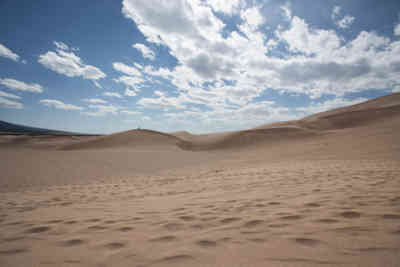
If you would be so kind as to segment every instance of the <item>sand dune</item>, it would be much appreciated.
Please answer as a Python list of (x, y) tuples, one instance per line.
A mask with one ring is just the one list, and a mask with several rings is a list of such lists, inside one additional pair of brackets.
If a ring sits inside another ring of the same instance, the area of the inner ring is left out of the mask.
[(203, 135), (192, 135), (186, 132), (180, 132), (175, 135), (184, 141), (178, 144), (184, 149), (200, 150), (231, 149), (259, 146), (275, 144), (279, 142), (298, 141), (299, 139), (314, 138), (326, 134), (330, 130), (336, 130), (378, 124), (393, 119), (397, 121), (400, 116), (400, 93), (390, 95), (348, 107), (340, 108), (333, 110), (312, 115), (300, 120), (288, 121), (262, 125), (253, 129), (242, 131)]
[(27, 136), (3, 137), (0, 141), (0, 146), (7, 147), (13, 147), (20, 146), (34, 148), (53, 148), (65, 150), (111, 149), (115, 148), (124, 149), (141, 149), (145, 148), (168, 149), (180, 148), (186, 150), (222, 150), (227, 149), (231, 150), (248, 148), (252, 149), (256, 146), (267, 146), (278, 143), (304, 140), (327, 134), (330, 131), (371, 125), (399, 117), (400, 111), (400, 92), (355, 105), (315, 114), (299, 120), (268, 124), (247, 130), (196, 135), (183, 131), (169, 134), (150, 130), (132, 130), (99, 137), (87, 136), (41, 136), (35, 137)]
[(400, 113), (400, 93), (395, 93), (393, 94), (370, 100), (359, 104), (327, 111), (311, 115), (300, 120), (268, 124), (257, 127), (254, 129), (267, 129), (273, 127), (286, 127), (291, 126), (300, 127), (306, 129), (311, 129), (317, 131), (331, 130), (357, 127), (370, 124), (379, 123), (383, 120), (389, 119), (393, 117), (398, 117)]
[(184, 131), (168, 134), (154, 131), (144, 130), (134, 130), (96, 138), (92, 140), (65, 146), (65, 150), (116, 148), (114, 147), (132, 148), (153, 146), (177, 146), (182, 149), (187, 150), (211, 150), (252, 148), (255, 146), (262, 146), (274, 144), (281, 142), (296, 141), (325, 134), (326, 131), (358, 127), (376, 123), (380, 123), (384, 120), (399, 116), (400, 112), (400, 94), (397, 93), (348, 107), (342, 108), (320, 113), (295, 121), (282, 122), (264, 125), (248, 130), (197, 135)]
[(124, 132), (98, 137), (91, 140), (65, 146), (60, 149), (67, 150), (90, 149), (119, 148), (129, 148), (146, 147), (175, 146), (180, 141), (177, 137), (168, 134), (155, 131), (147, 130), (132, 130)]
[(316, 132), (298, 127), (278, 127), (272, 128), (265, 129), (256, 129), (244, 131), (240, 131), (229, 133), (225, 133), (218, 135), (198, 136), (192, 137), (190, 141), (183, 141), (177, 144), (183, 149), (194, 150), (206, 150), (229, 149), (251, 148), (257, 146), (273, 144), (277, 144), (279, 142), (283, 142), (303, 138), (315, 136)]
[(71, 145), (78, 142), (95, 139), (97, 137), (89, 136), (70, 136), (64, 135), (66, 136), (48, 135), (37, 135), (33, 136), (29, 135), (0, 135), (0, 148), (7, 149), (12, 149), (14, 150), (19, 148), (26, 149), (52, 149), (52, 150), (56, 149), (61, 148), (66, 145)]
[(320, 113), (295, 121), (274, 123), (242, 131), (194, 135), (187, 132), (163, 133), (145, 130), (133, 130), (100, 137), (36, 136), (0, 136), (0, 266), (216, 266), (400, 266), (400, 111), (400, 94), (393, 94), (353, 106)]

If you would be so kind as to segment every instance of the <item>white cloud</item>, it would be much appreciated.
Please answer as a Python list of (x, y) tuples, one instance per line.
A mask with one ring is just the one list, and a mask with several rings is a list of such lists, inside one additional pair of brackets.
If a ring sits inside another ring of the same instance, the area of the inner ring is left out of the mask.
[(339, 6), (334, 6), (334, 8), (333, 8), (331, 16), (332, 20), (334, 20), (340, 15), (341, 11), (341, 7)]
[(154, 60), (155, 58), (155, 53), (150, 48), (143, 44), (138, 43), (133, 45), (132, 46), (132, 47), (140, 51), (142, 54), (144, 58), (149, 58), (147, 59)]
[(261, 14), (258, 7), (254, 7), (243, 10), (240, 15), (242, 19), (253, 29), (255, 29), (257, 28), (264, 23), (264, 18)]
[(123, 73), (127, 75), (136, 76), (142, 76), (141, 72), (134, 67), (126, 65), (126, 64), (118, 62), (114, 62), (113, 64), (113, 68), (118, 71)]
[(135, 63), (133, 64), (137, 67), (135, 68), (142, 69), (143, 69), (143, 66), (137, 63)]
[[(94, 81), (106, 77), (106, 74), (104, 73), (98, 68), (94, 66), (85, 64), (80, 57), (76, 55), (73, 51), (67, 50), (69, 47), (62, 43), (54, 42), (57, 47), (56, 51), (49, 51), (46, 53), (39, 56), (38, 62), (47, 68), (51, 70), (60, 74), (66, 75), (68, 77), (80, 77)], [(99, 86), (98, 82), (95, 86)]]
[(186, 110), (182, 112), (173, 112), (165, 113), (166, 122), (173, 126), (171, 130), (174, 128), (194, 129), (196, 131), (211, 132), (209, 131), (233, 130), (244, 129), (258, 126), (262, 124), (279, 121), (283, 121), (297, 119), (299, 115), (292, 114), (288, 108), (277, 106), (273, 101), (261, 101), (259, 102), (250, 103), (242, 107), (234, 109), (223, 109), (204, 112), (199, 110)]
[(335, 24), (340, 28), (345, 29), (350, 27), (353, 23), (355, 19), (355, 17), (348, 15), (342, 15), (342, 10), (340, 6), (334, 6), (333, 10), (332, 11), (331, 17)]
[(396, 36), (400, 36), (400, 23), (396, 25), (394, 29), (394, 35)]
[(104, 92), (103, 95), (109, 97), (111, 97), (122, 98), (122, 97), (119, 93), (115, 92)]
[(123, 110), (121, 110), (120, 113), (130, 115), (138, 115), (142, 114), (141, 112), (137, 111)]
[[(125, 90), (124, 94), (127, 96), (136, 96), (139, 91), (139, 87), (141, 87), (143, 82), (145, 82), (145, 81), (141, 72), (136, 68), (132, 66), (125, 65), (124, 63), (117, 62), (113, 62), (113, 67), (114, 69), (123, 73), (127, 74), (113, 80), (117, 83), (121, 83), (125, 85)], [(125, 76), (128, 75), (130, 76)]]
[(88, 102), (94, 104), (104, 104), (108, 102), (102, 99), (96, 98), (90, 98), (88, 99), (83, 99), (83, 101)]
[(159, 91), (155, 91), (155, 94), (159, 97), (153, 98), (142, 98), (136, 103), (138, 104), (148, 108), (158, 108), (167, 109), (171, 108), (178, 109), (184, 109), (186, 106), (181, 103), (180, 104), (180, 100), (174, 97), (169, 97), (163, 92)]
[(81, 113), (87, 115), (92, 116), (104, 116), (108, 114), (116, 115), (118, 113), (119, 107), (117, 107), (113, 105), (108, 105), (95, 104), (87, 106), (92, 110), (90, 111), (83, 112)]
[(59, 42), (55, 41), (53, 42), (56, 47), (61, 50), (69, 50), (69, 46), (66, 44), (62, 42)]
[(131, 96), (132, 97), (137, 95), (136, 91), (132, 90), (128, 88), (125, 88), (125, 92), (123, 93), (127, 96)]
[(8, 108), (21, 109), (24, 107), (23, 104), (16, 101), (10, 100), (5, 98), (1, 96), (0, 97), (0, 107)]
[(41, 86), (38, 84), (33, 83), (29, 84), (24, 82), (9, 78), (0, 79), (0, 84), (10, 89), (24, 91), (36, 93), (42, 93), (43, 91), (42, 86)]
[(53, 99), (43, 99), (39, 101), (41, 102), (40, 103), (46, 106), (51, 107), (58, 109), (67, 110), (81, 110), (84, 108), (70, 104), (66, 104), (61, 101)]
[(341, 19), (336, 22), (336, 23), (340, 28), (344, 29), (349, 28), (354, 21), (355, 19), (354, 17), (346, 15), (347, 16), (345, 16)]
[[(372, 89), (384, 89), (393, 88), (400, 80), (400, 41), (393, 41), (376, 33), (363, 31), (353, 39), (346, 40), (334, 29), (319, 28), (311, 25), (301, 17), (294, 16), (289, 2), (278, 9), (291, 24), (283, 23), (275, 29), (268, 28), (271, 19), (265, 13), (265, 7), (255, 5), (248, 1), (233, 1), (224, 6), (225, 1), (191, 1), (123, 0), (123, 14), (134, 22), (149, 42), (166, 46), (169, 52), (177, 61), (176, 68), (156, 68), (152, 66), (134, 66), (143, 73), (141, 77), (120, 78), (115, 81), (125, 84), (128, 89), (136, 92), (143, 82), (152, 83), (158, 88), (157, 82), (163, 79), (163, 83), (176, 88), (175, 95), (156, 92), (154, 96), (140, 99), (136, 104), (161, 110), (186, 109), (179, 112), (182, 116), (171, 112), (175, 122), (183, 116), (190, 116), (194, 114), (204, 122), (208, 121), (218, 125), (217, 120), (222, 121), (224, 116), (217, 114), (252, 114), (243, 109), (257, 100), (267, 90), (272, 90), (302, 94), (314, 98), (326, 95), (333, 95), (342, 99), (347, 94)], [(333, 20), (340, 22), (339, 27), (347, 27), (355, 21), (339, 7), (335, 7), (332, 13)], [(274, 116), (282, 119), (294, 117), (286, 109), (274, 104), (269, 106), (268, 111), (271, 115), (267, 120), (272, 120)], [(231, 32), (215, 12), (220, 12), (230, 15), (240, 16), (241, 20)], [(201, 105), (203, 113), (189, 109), (194, 105)], [(223, 124), (235, 123), (233, 119)]]
[(232, 15), (238, 12), (241, 5), (242, 6), (245, 4), (244, 1), (238, 0), (211, 0), (207, 2), (213, 9), (213, 10), (217, 12), (221, 12), (230, 15)]
[(307, 23), (302, 19), (295, 16), (292, 20), (290, 28), (286, 31), (281, 32), (280, 35), (281, 39), (287, 42), (291, 51), (296, 52), (301, 52), (307, 55), (318, 54), (326, 54), (330, 55), (332, 51), (340, 47), (340, 39), (334, 31), (330, 30), (317, 30), (311, 29)]
[(292, 12), (290, 6), (290, 2), (286, 2), (286, 4), (281, 6), (282, 7), (280, 7), (284, 14), (286, 18), (286, 19), (290, 21), (292, 18)]
[(0, 97), (15, 99), (20, 99), (21, 97), (17, 95), (9, 93), (3, 92), (5, 91), (0, 91)]
[(113, 80), (115, 81), (115, 82), (124, 84), (125, 85), (127, 89), (132, 89), (135, 91), (139, 91), (139, 87), (144, 81), (143, 79), (139, 77), (126, 76), (122, 76)]
[(15, 53), (13, 52), (8, 48), (2, 44), (0, 42), (0, 57), (4, 57), (12, 60), (16, 62), (18, 61), (20, 57)]

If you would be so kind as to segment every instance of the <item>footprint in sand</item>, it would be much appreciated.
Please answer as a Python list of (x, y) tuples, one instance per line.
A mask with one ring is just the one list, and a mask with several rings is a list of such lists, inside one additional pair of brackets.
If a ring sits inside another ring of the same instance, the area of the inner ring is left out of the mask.
[(278, 202), (269, 202), (268, 205), (279, 205), (282, 203)]
[(294, 238), (293, 241), (301, 245), (308, 246), (316, 246), (322, 243), (321, 242), (321, 241), (315, 239), (305, 238)]
[(0, 251), (0, 255), (7, 255), (12, 256), (12, 255), (24, 253), (29, 252), (29, 249), (25, 248), (17, 248), (17, 249), (1, 250)]
[(103, 226), (97, 225), (93, 225), (95, 226), (89, 226), (88, 229), (93, 230), (104, 230), (108, 228)]
[(122, 242), (111, 242), (104, 245), (104, 247), (108, 249), (113, 250), (120, 249), (126, 246), (126, 244)]
[(51, 221), (47, 221), (46, 223), (51, 224), (55, 224), (63, 222), (63, 220), (49, 220)]
[(64, 241), (63, 241), (59, 244), (62, 246), (69, 247), (81, 245), (85, 243), (86, 243), (86, 241), (82, 239), (78, 239), (78, 238), (76, 239), (72, 239)]
[(183, 224), (179, 223), (169, 223), (165, 224), (162, 226), (171, 231), (176, 231), (181, 229), (185, 226)]
[(385, 214), (381, 217), (383, 217), (383, 219), (396, 220), (400, 220), (400, 215), (398, 214)]
[(229, 217), (231, 218), (225, 218), (219, 221), (223, 224), (227, 224), (235, 222), (241, 220), (241, 218), (233, 217)]
[(46, 226), (37, 226), (39, 227), (34, 227), (25, 231), (27, 233), (40, 233), (45, 232), (51, 229), (50, 227)]
[(25, 237), (23, 236), (11, 236), (13, 237), (4, 238), (3, 241), (6, 242), (11, 242), (25, 239)]
[(346, 211), (341, 213), (340, 212), (340, 216), (342, 216), (342, 217), (351, 219), (355, 218), (359, 218), (361, 217), (361, 213), (354, 211)]
[(69, 224), (70, 225), (78, 223), (79, 222), (75, 220), (71, 220), (69, 221), (65, 221), (64, 224)]
[(305, 204), (306, 207), (321, 207), (321, 205), (317, 203), (312, 202), (310, 203)]
[(180, 216), (179, 218), (184, 221), (192, 221), (196, 219), (196, 217), (192, 216)]
[(244, 225), (244, 227), (249, 228), (255, 227), (264, 223), (264, 220), (253, 220), (246, 222)]
[(134, 229), (133, 227), (127, 227), (129, 226), (125, 227), (121, 227), (117, 229), (122, 232), (126, 232), (130, 231)]
[(280, 219), (285, 220), (298, 220), (304, 217), (300, 216), (301, 215), (288, 215), (286, 216), (280, 217)]
[(157, 262), (169, 264), (175, 264), (187, 261), (191, 261), (195, 259), (193, 256), (185, 254), (180, 254), (176, 255), (168, 256), (162, 258), (159, 260)]
[(155, 238), (150, 239), (149, 241), (152, 242), (169, 242), (178, 240), (179, 239), (175, 236), (171, 235), (166, 235), (168, 236), (163, 236)]
[(288, 224), (269, 224), (268, 226), (272, 228), (280, 228), (285, 227), (290, 225)]
[(100, 222), (101, 220), (102, 219), (95, 218), (93, 219), (89, 219), (84, 222)]
[(392, 231), (391, 233), (396, 235), (400, 235), (400, 229), (398, 230)]
[(197, 245), (201, 247), (207, 248), (212, 247), (216, 247), (217, 245), (218, 244), (214, 241), (210, 240), (200, 240), (196, 242)]

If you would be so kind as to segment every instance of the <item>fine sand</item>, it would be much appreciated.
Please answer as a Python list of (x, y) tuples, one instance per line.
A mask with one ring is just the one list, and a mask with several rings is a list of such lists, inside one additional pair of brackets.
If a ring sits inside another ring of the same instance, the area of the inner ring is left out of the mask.
[(0, 136), (0, 266), (142, 266), (400, 266), (400, 94), (394, 94), (356, 105), (313, 115), (300, 120), (270, 124), (243, 131), (196, 135), (185, 132), (167, 133), (145, 130), (134, 130), (100, 137), (80, 136)]

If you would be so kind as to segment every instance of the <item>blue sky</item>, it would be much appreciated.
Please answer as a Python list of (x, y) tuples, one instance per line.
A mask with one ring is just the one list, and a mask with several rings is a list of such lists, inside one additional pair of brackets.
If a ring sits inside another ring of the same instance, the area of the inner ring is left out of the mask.
[(85, 1), (25, 1), (1, 0), (0, 8), (0, 120), (40, 127), (88, 133), (110, 133), (139, 127), (165, 131), (188, 130), (195, 133), (243, 129), (270, 122), (297, 119), (309, 114), (356, 103), (400, 90), (400, 2), (367, 0), (339, 1), (218, 0), (166, 1), (161, 0)]

